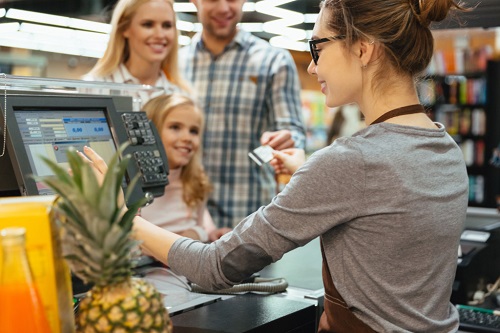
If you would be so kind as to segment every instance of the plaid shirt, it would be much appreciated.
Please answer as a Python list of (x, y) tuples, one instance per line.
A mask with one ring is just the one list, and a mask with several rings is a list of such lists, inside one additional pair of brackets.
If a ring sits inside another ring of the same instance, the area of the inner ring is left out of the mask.
[(296, 147), (304, 148), (305, 138), (305, 127), (302, 120), (300, 94), (300, 83), (294, 62), (289, 52), (277, 48), (245, 31), (240, 30), (232, 41), (219, 56), (214, 56), (205, 48), (200, 33), (194, 36), (192, 43), (180, 50), (180, 66), (186, 79), (192, 82), (200, 104), (205, 113), (205, 128), (203, 140), (204, 151), (203, 160), (207, 174), (215, 187), (207, 204), (217, 227), (233, 227), (244, 218), (269, 202), (276, 193), (277, 187), (273, 170), (269, 165), (259, 166), (248, 157), (248, 152), (260, 146), (260, 138), (263, 132), (287, 129), (291, 131)]

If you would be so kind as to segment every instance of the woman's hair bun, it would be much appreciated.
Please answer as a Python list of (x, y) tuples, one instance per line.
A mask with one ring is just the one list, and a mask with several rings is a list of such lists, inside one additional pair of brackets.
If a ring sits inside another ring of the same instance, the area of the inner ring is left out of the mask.
[(460, 8), (460, 5), (453, 0), (409, 0), (412, 10), (417, 19), (423, 27), (427, 27), (433, 22), (440, 22), (446, 18), (451, 8)]

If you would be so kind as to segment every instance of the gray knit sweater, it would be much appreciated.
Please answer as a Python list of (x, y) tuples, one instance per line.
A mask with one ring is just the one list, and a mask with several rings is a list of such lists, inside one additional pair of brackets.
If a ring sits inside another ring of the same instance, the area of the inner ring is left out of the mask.
[(440, 128), (428, 129), (382, 123), (369, 126), (350, 137), (337, 139), (332, 145), (314, 153), (294, 175), (283, 191), (269, 204), (243, 220), (233, 231), (214, 243), (208, 245), (185, 238), (176, 241), (169, 254), (169, 264), (175, 272), (206, 288), (226, 288), (279, 259), (288, 251), (304, 245), (319, 235), (322, 239), (328, 264), (337, 289), (356, 316), (378, 332), (452, 332), (458, 329), (458, 316), (456, 310), (449, 301), (456, 267), (460, 235), (465, 221), (468, 193), (468, 178), (461, 151), (439, 123)]

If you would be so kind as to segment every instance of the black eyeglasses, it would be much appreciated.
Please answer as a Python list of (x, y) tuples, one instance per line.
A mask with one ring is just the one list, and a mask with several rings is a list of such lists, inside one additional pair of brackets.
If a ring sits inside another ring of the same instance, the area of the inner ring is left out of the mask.
[(316, 47), (317, 44), (323, 43), (331, 41), (340, 40), (345, 38), (345, 35), (339, 35), (337, 36), (333, 36), (319, 39), (309, 40), (310, 53), (315, 64), (316, 65), (319, 58), (319, 54), (318, 51), (319, 51)]

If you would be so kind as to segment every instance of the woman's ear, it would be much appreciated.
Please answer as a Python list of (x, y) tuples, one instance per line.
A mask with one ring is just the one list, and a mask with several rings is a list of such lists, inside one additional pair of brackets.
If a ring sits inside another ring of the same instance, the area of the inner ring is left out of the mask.
[(374, 60), (375, 56), (375, 45), (374, 41), (364, 40), (360, 40), (358, 45), (357, 54), (359, 57), (361, 63), (361, 67), (366, 67), (370, 62)]

